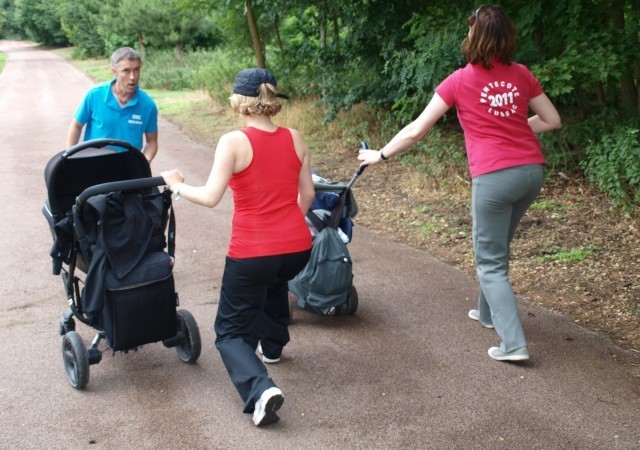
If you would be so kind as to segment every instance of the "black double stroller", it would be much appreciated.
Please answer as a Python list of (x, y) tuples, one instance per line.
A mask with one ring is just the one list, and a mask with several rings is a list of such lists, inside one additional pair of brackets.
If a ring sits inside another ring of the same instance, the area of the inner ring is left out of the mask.
[[(187, 310), (178, 310), (179, 298), (174, 286), (173, 271), (175, 243), (175, 218), (171, 202), (171, 193), (167, 188), (161, 193), (158, 187), (165, 185), (162, 177), (151, 177), (150, 167), (143, 153), (123, 140), (99, 139), (84, 142), (57, 154), (49, 161), (45, 169), (45, 179), (48, 195), (43, 211), (51, 230), (54, 242), (51, 252), (54, 275), (61, 275), (69, 307), (60, 318), (59, 332), (62, 336), (62, 357), (69, 381), (75, 389), (84, 389), (89, 381), (89, 366), (100, 362), (104, 350), (128, 352), (144, 345), (160, 341), (167, 347), (174, 347), (183, 363), (194, 363), (201, 353), (201, 339), (196, 321)], [(98, 331), (88, 349), (76, 329), (76, 319)]]

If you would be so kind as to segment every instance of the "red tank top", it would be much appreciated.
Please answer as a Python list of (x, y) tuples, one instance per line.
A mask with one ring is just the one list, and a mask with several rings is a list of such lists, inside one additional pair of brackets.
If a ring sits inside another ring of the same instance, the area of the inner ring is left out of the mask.
[(311, 235), (303, 215), (297, 203), (299, 175), (302, 164), (295, 150), (294, 142), (289, 129), (280, 127), (274, 132), (267, 132), (251, 127), (241, 130), (249, 139), (253, 153), (252, 161), (247, 168), (231, 177), (229, 185), (233, 192), (234, 206), (231, 241), (228, 252), (228, 257), (239, 258), (248, 258), (292, 253), (311, 249)]

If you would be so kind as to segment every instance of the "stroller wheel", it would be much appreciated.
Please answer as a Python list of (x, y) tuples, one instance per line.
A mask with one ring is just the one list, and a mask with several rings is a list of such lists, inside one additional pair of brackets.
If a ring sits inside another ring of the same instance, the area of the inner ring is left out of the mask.
[(295, 295), (290, 292), (289, 291), (287, 302), (288, 300), (289, 318), (289, 324), (293, 323), (295, 304), (297, 301)]
[(63, 361), (70, 384), (76, 389), (81, 390), (85, 388), (89, 380), (89, 365), (87, 351), (80, 335), (73, 331), (69, 331), (64, 335), (62, 343), (62, 351)]
[(358, 308), (358, 294), (356, 288), (352, 285), (349, 292), (348, 299), (346, 303), (344, 312), (349, 315), (355, 314)]
[(176, 345), (176, 350), (181, 360), (186, 363), (195, 363), (199, 357), (201, 352), (201, 340), (198, 326), (192, 314), (185, 310), (177, 310), (178, 324), (178, 330), (181, 331), (184, 336), (183, 340), (180, 344)]

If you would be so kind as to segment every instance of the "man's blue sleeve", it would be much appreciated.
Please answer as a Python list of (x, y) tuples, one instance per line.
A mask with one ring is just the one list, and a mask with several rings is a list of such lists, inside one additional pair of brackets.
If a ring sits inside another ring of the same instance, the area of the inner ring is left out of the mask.
[(74, 115), (76, 121), (82, 124), (86, 124), (89, 120), (91, 116), (92, 105), (92, 101), (91, 90), (85, 96), (83, 100), (78, 107)]
[(147, 133), (156, 133), (158, 130), (158, 123), (157, 125), (158, 117), (158, 109), (156, 105), (154, 103), (154, 105), (150, 112), (149, 119), (146, 130), (144, 131)]

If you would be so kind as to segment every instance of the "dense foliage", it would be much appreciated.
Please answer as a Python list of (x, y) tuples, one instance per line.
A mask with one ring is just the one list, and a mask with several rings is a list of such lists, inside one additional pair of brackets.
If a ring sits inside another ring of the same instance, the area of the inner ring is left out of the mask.
[[(234, 71), (247, 65), (261, 65), (274, 70), (288, 93), (319, 99), (327, 121), (359, 104), (367, 104), (379, 119), (375, 131), (391, 134), (423, 109), (437, 84), (450, 72), (464, 63), (459, 47), (467, 32), (466, 18), (478, 5), (473, 1), (415, 0), (135, 0), (0, 0), (0, 37), (22, 36), (47, 44), (72, 44), (80, 56), (106, 56), (117, 46), (132, 45), (147, 55), (145, 83), (169, 89), (203, 87), (224, 98)], [(637, 206), (640, 191), (637, 176), (640, 171), (639, 145), (640, 111), (640, 46), (638, 42), (640, 3), (632, 0), (512, 0), (502, 6), (516, 23), (519, 35), (516, 59), (530, 67), (561, 112), (565, 125), (561, 131), (545, 134), (541, 139), (548, 152), (550, 170), (582, 171), (614, 199), (627, 207)], [(443, 147), (422, 145), (417, 150), (440, 159)], [(441, 136), (446, 136), (447, 127), (457, 130), (455, 114), (447, 114)]]

